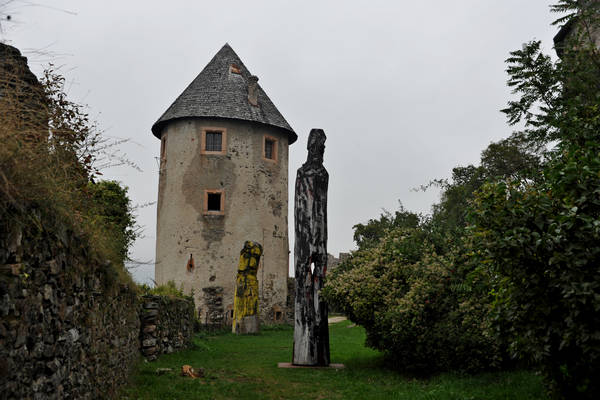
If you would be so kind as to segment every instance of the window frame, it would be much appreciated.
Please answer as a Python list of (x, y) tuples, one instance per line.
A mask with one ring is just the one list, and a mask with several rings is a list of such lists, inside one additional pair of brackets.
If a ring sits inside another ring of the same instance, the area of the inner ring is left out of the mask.
[[(225, 191), (222, 189), (205, 189), (204, 192), (204, 215), (225, 215), (225, 210), (224, 208), (225, 204)], [(209, 194), (220, 194), (220, 210), (216, 211), (217, 210), (208, 210), (208, 198)]]
[[(277, 163), (278, 161), (278, 149), (279, 139), (275, 137), (268, 135), (263, 135), (262, 148), (262, 159), (266, 161)], [(273, 158), (267, 158), (266, 155), (266, 147), (267, 141), (269, 141), (273, 142), (273, 147), (272, 152)]]
[[(201, 131), (201, 154), (212, 155), (225, 155), (227, 152), (227, 132), (226, 128), (214, 127), (203, 127)], [(207, 133), (217, 133), (221, 133), (221, 151), (212, 151), (206, 150), (206, 137)]]

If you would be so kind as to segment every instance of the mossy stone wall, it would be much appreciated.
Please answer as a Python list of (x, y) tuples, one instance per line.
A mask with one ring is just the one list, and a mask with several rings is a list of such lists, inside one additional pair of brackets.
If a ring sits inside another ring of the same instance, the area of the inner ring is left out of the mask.
[(4, 218), (0, 228), (0, 392), (5, 399), (55, 399), (70, 398), (85, 399), (113, 397), (121, 384), (125, 382), (131, 369), (139, 355), (140, 322), (138, 313), (139, 305), (135, 288), (130, 282), (124, 282), (113, 267), (91, 255), (90, 249), (78, 235), (44, 217), (34, 217), (30, 220), (37, 223), (21, 226)]
[(189, 299), (165, 296), (147, 295), (140, 298), (141, 306), (140, 318), (141, 322), (141, 337), (142, 353), (148, 361), (155, 360), (159, 354), (170, 353), (187, 348), (191, 345), (194, 331), (195, 319), (195, 308), (193, 298)]

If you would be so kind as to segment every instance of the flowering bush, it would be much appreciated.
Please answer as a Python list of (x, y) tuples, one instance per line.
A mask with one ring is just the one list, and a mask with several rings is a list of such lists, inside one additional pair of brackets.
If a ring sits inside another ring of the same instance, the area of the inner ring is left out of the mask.
[[(502, 357), (499, 344), (493, 339), (489, 315), (491, 304), (487, 279), (468, 265), (469, 256), (456, 249), (443, 256), (435, 254), (432, 245), (423, 239), (423, 230), (400, 228), (388, 231), (376, 247), (356, 251), (339, 272), (331, 275), (323, 292), (327, 299), (346, 313), (351, 320), (365, 327), (368, 345), (384, 352), (397, 368), (409, 371), (429, 373), (448, 370), (479, 371), (500, 367)], [(415, 262), (406, 262), (404, 255), (408, 247), (420, 247), (421, 258)]]

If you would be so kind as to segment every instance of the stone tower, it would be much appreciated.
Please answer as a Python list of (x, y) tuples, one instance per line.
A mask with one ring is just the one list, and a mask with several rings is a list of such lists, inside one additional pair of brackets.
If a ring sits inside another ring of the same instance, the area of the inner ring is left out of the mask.
[(258, 272), (260, 311), (262, 321), (276, 321), (284, 319), (286, 308), (289, 245), (288, 240), (288, 146), (297, 140), (297, 135), (283, 117), (231, 47), (226, 43), (222, 48), (152, 127), (153, 134), (161, 140), (157, 221), (155, 281), (160, 285), (172, 280), (188, 294), (193, 289), (200, 320), (207, 324), (231, 323), (235, 282), (240, 251), (247, 239), (262, 244), (264, 252)]

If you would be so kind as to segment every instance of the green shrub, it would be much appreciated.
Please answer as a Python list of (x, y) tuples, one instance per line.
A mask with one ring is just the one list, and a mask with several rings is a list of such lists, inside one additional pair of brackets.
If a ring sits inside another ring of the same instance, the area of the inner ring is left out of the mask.
[(483, 260), (499, 278), (495, 283), (497, 332), (510, 342), (512, 354), (530, 360), (539, 365), (548, 379), (551, 388), (565, 398), (599, 398), (600, 390), (596, 376), (600, 368), (600, 161), (599, 146), (595, 149), (578, 149), (568, 153), (545, 171), (546, 184), (526, 188), (516, 183), (488, 185), (479, 195), (479, 201), (474, 217), (477, 224), (477, 244)]
[[(457, 268), (467, 258), (456, 251), (443, 256), (434, 254), (433, 247), (424, 237), (422, 229), (400, 229), (389, 230), (377, 246), (353, 253), (345, 270), (330, 277), (323, 292), (327, 299), (346, 313), (351, 320), (365, 327), (368, 345), (384, 352), (396, 368), (419, 373), (431, 373), (440, 371), (459, 370), (472, 372), (497, 368), (501, 365), (501, 352), (490, 330), (489, 310), (491, 306), (486, 277), (477, 275), (468, 264)], [(404, 254), (415, 254), (407, 248), (422, 252), (419, 260), (408, 260)]]
[(472, 218), (476, 253), (481, 261), (481, 269), (493, 276), (495, 322), (498, 335), (508, 341), (513, 356), (534, 361), (544, 374), (549, 388), (554, 396), (566, 399), (600, 399), (600, 384), (597, 378), (600, 365), (600, 53), (594, 38), (600, 26), (600, 1), (560, 0), (553, 9), (570, 14), (556, 22), (568, 22), (571, 30), (560, 47), (560, 59), (556, 61), (542, 52), (540, 41), (526, 43), (522, 49), (512, 52), (508, 62), (509, 84), (517, 95), (505, 110), (510, 124), (524, 124), (524, 129), (518, 134), (528, 143), (548, 147), (545, 166), (536, 180), (512, 179), (485, 185), (477, 196)]
[(174, 281), (170, 280), (165, 284), (152, 287), (146, 284), (139, 285), (140, 292), (145, 295), (152, 295), (182, 298), (187, 299), (194, 296), (192, 295), (188, 296), (184, 294), (183, 289), (177, 287)]
[(90, 205), (91, 210), (88, 214), (93, 223), (101, 227), (111, 238), (110, 244), (112, 247), (111, 252), (120, 264), (123, 264), (128, 258), (129, 249), (139, 234), (136, 228), (136, 220), (131, 206), (131, 202), (127, 195), (128, 188), (122, 186), (118, 181), (101, 181), (97, 182), (89, 182), (86, 189), (92, 201)]

